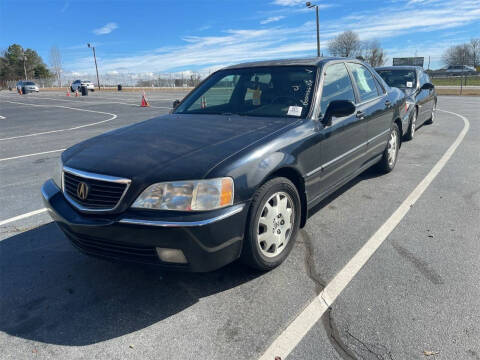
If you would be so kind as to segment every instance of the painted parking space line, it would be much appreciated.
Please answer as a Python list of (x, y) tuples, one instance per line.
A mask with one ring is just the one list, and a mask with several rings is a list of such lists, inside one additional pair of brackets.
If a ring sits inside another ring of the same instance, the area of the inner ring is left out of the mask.
[(463, 120), (464, 126), (455, 140), (430, 171), (386, 221), (326, 286), (288, 326), (282, 332), (265, 351), (259, 360), (273, 360), (277, 355), (283, 359), (287, 357), (334, 302), (355, 276), (362, 268), (400, 222), (437, 176), (462, 142), (470, 127), (470, 122), (465, 116), (452, 112), (438, 109), (436, 110), (456, 116)]
[(43, 107), (52, 107), (68, 109), (78, 111), (90, 112), (95, 113), (101, 114), (110, 115), (111, 117), (105, 120), (69, 128), (60, 129), (41, 132), (29, 134), (10, 137), (4, 138), (0, 138), (0, 141), (3, 141), (36, 136), (55, 133), (75, 130), (88, 127), (93, 126), (104, 123), (109, 122), (117, 118), (117, 114), (99, 111), (84, 109), (70, 107), (59, 105), (51, 105), (35, 104), (25, 103), (13, 101), (5, 101), (10, 103), (30, 106)]
[[(81, 105), (99, 105), (118, 104), (132, 106), (136, 107), (140, 107), (140, 105), (135, 103), (130, 103), (118, 101), (118, 99), (100, 98), (92, 100), (95, 101), (101, 101), (103, 102), (78, 101), (71, 99), (65, 99), (45, 97), (38, 97), (36, 96), (35, 98), (31, 98), (28, 100), (37, 99), (50, 100), (75, 103)], [(150, 105), (149, 108), (160, 109), (167, 109), (169, 110), (173, 108), (169, 107), (155, 106)], [(49, 105), (43, 104), (43, 105), (47, 106), (51, 106)], [(107, 101), (102, 101), (102, 100), (106, 100)], [(34, 104), (37, 105), (39, 104)]]
[(19, 159), (29, 157), (47, 154), (63, 151), (67, 149), (63, 148), (65, 149), (60, 149), (48, 151), (41, 152), (29, 154), (21, 155), (12, 157), (4, 158), (0, 158), (0, 162), (11, 160)]
[(0, 119), (6, 119), (6, 117), (0, 115)]
[(0, 221), (0, 226), (6, 225), (6, 224), (24, 219), (30, 217), (41, 214), (47, 212), (47, 208), (43, 208), (20, 215), (4, 220)]

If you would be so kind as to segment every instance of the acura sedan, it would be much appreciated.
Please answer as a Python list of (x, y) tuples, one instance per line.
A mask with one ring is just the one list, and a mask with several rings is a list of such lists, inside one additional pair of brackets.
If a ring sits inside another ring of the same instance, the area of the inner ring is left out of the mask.
[(316, 58), (312, 59), (269, 61), (236, 65), (215, 72), (182, 100), (170, 114), (112, 131), (80, 143), (63, 152), (57, 172), (42, 187), (43, 198), (51, 216), (76, 248), (87, 254), (103, 258), (126, 260), (194, 271), (210, 271), (238, 259), (258, 269), (269, 270), (282, 263), (291, 251), (300, 228), (306, 224), (308, 210), (334, 191), (374, 164), (384, 173), (392, 171), (397, 162), (402, 124), (406, 117), (405, 96), (399, 89), (389, 87), (373, 69), (360, 61), (340, 58)]
[(423, 124), (432, 124), (434, 120), (437, 101), (437, 97), (434, 86), (431, 82), (429, 75), (421, 67), (411, 66), (394, 66), (388, 67), (375, 68), (378, 73), (389, 86), (401, 89), (408, 97), (407, 103), (410, 111), (409, 122), (405, 129), (405, 137), (407, 141), (413, 139), (416, 129)]

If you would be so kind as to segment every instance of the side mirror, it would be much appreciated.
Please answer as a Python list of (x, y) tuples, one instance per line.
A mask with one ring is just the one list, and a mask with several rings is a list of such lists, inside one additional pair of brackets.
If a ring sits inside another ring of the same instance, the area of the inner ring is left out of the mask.
[(173, 103), (172, 107), (174, 108), (172, 109), (176, 109), (180, 103), (180, 100), (176, 99)]
[(422, 85), (421, 89), (424, 90), (432, 90), (434, 89), (434, 85), (431, 83), (426, 83)]
[(332, 117), (343, 117), (351, 115), (355, 112), (355, 105), (351, 101), (345, 100), (334, 100), (329, 104), (321, 121), (325, 126), (331, 126), (332, 122)]

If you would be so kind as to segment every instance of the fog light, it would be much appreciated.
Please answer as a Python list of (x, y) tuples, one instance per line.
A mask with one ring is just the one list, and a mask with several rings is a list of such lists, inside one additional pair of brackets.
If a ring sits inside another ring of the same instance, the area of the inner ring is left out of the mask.
[(156, 247), (156, 250), (159, 257), (161, 261), (165, 262), (176, 263), (180, 263), (184, 264), (188, 263), (188, 262), (182, 250), (176, 249), (162, 248)]

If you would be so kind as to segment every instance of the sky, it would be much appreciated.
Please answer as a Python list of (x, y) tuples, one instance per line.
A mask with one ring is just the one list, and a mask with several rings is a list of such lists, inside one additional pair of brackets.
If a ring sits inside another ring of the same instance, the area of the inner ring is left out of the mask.
[[(65, 72), (73, 75), (94, 74), (93, 54), (87, 43), (95, 44), (100, 73), (109, 75), (139, 73), (144, 75), (192, 70), (207, 73), (229, 64), (262, 59), (307, 57), (316, 55), (315, 10), (306, 8), (304, 0), (159, 0), (155, 1), (127, 0), (59, 0), (0, 0), (0, 49), (5, 49), (13, 43), (36, 50), (48, 65), (51, 46), (57, 46), (60, 50)], [(389, 65), (393, 57), (424, 56), (426, 68), (430, 57), (430, 68), (441, 68), (441, 54), (447, 47), (468, 41), (473, 37), (480, 37), (480, 0), (392, 0), (382, 1), (360, 0), (320, 1), (311, 3), (319, 4), (321, 52), (328, 56), (328, 41), (345, 30), (356, 31), (362, 40), (378, 39), (386, 52)]]

